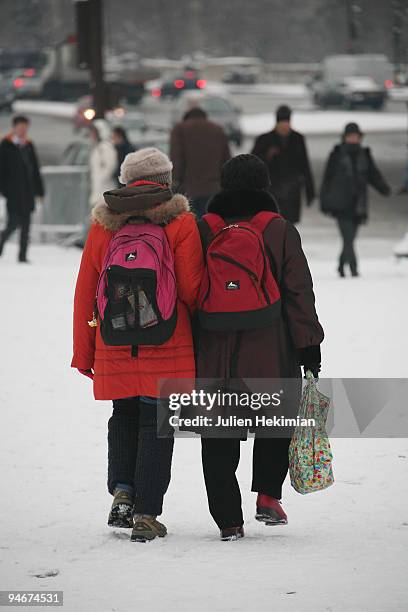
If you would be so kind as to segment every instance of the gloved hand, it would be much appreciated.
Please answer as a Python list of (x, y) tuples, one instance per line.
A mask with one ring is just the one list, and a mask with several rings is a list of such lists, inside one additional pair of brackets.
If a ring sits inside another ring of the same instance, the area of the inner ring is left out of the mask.
[(319, 379), (319, 373), (321, 369), (321, 364), (309, 365), (311, 364), (307, 364), (303, 365), (303, 375), (306, 380), (306, 375), (307, 371), (311, 371), (315, 379)]
[(304, 377), (306, 377), (306, 373), (309, 369), (312, 372), (315, 378), (318, 378), (318, 375), (321, 369), (321, 356), (320, 345), (312, 345), (314, 346), (305, 347), (298, 350), (299, 356), (299, 364), (303, 366)]
[(88, 370), (78, 368), (78, 371), (83, 375), (93, 380), (94, 376), (94, 373), (92, 369), (86, 369)]

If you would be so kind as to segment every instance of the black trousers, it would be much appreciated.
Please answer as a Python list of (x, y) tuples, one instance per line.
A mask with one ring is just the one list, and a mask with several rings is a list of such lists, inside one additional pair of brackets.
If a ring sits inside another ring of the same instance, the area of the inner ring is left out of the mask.
[(19, 259), (22, 260), (26, 259), (28, 245), (31, 220), (31, 212), (26, 212), (22, 214), (10, 213), (9, 211), (8, 216), (7, 224), (0, 237), (0, 252), (1, 252), (6, 242), (10, 237), (14, 231), (20, 228), (20, 240)]
[[(214, 520), (220, 529), (242, 525), (244, 523), (241, 504), (241, 495), (236, 473), (240, 457), (240, 440), (236, 438), (202, 438), (202, 460), (204, 476), (210, 512)], [(252, 491), (266, 494), (278, 499), (282, 497), (282, 486), (288, 471), (288, 450), (291, 439), (285, 438), (255, 438), (253, 452), (253, 468)]]
[(344, 217), (337, 219), (339, 228), (343, 242), (343, 246), (339, 262), (340, 267), (343, 267), (346, 263), (350, 265), (351, 270), (357, 271), (357, 259), (354, 247), (354, 242), (357, 235), (359, 224), (357, 219)]
[(174, 440), (173, 436), (162, 438), (157, 438), (157, 409), (155, 404), (144, 402), (140, 397), (113, 400), (113, 412), (108, 424), (108, 490), (112, 495), (118, 483), (129, 485), (133, 487), (135, 496), (135, 513), (159, 516), (162, 512), (163, 499), (169, 485), (171, 474), (171, 468)]

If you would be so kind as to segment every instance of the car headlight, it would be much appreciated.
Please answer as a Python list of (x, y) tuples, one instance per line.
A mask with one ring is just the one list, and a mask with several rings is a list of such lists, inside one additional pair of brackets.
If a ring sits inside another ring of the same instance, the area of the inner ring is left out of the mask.
[(88, 108), (83, 111), (83, 115), (86, 120), (91, 121), (94, 119), (96, 113), (94, 109), (92, 108)]

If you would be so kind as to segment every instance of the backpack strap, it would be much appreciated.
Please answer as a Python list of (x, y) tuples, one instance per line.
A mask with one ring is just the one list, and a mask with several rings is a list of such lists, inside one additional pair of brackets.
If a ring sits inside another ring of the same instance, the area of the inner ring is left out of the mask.
[[(253, 225), (263, 234), (270, 222), (275, 219), (282, 218), (282, 216), (278, 213), (265, 211), (261, 211), (254, 216), (251, 220), (251, 224)], [(272, 273), (279, 286), (279, 280), (277, 266), (271, 250), (268, 244), (265, 241), (264, 244)]]
[(262, 211), (253, 216), (250, 222), (253, 225), (262, 233), (264, 232), (266, 228), (272, 220), (278, 218), (283, 218), (279, 213), (264, 211)]
[(202, 219), (206, 222), (210, 229), (213, 235), (222, 230), (227, 224), (225, 220), (220, 216), (214, 213), (208, 213), (203, 215)]

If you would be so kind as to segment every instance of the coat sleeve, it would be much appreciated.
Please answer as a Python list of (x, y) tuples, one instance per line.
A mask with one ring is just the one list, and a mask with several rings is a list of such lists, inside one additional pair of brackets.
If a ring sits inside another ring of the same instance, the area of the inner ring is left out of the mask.
[(302, 158), (301, 162), (305, 184), (306, 196), (307, 202), (309, 206), (315, 197), (315, 186), (306, 145), (305, 140), (302, 136), (301, 138), (300, 145), (301, 156)]
[(200, 285), (204, 268), (201, 241), (195, 218), (190, 212), (184, 216), (179, 230), (176, 236), (174, 256), (175, 260), (175, 269), (177, 281), (178, 295), (179, 299), (186, 304), (192, 314), (195, 309)]
[(373, 159), (371, 154), (370, 149), (367, 149), (368, 165), (368, 181), (370, 185), (383, 195), (390, 196), (391, 190), (381, 173), (377, 167)]
[(173, 128), (171, 133), (170, 140), (170, 158), (173, 164), (173, 172), (174, 180), (175, 184), (182, 186), (184, 178), (185, 172), (185, 154), (183, 145), (183, 141), (180, 123)]
[(231, 157), (231, 152), (229, 144), (228, 138), (225, 133), (224, 145), (222, 159), (221, 168)]
[(95, 265), (93, 257), (93, 244), (96, 227), (92, 225), (90, 231), (83, 253), (77, 280), (74, 299), (73, 334), (73, 358), (71, 364), (72, 367), (85, 370), (93, 368), (94, 363), (95, 341), (96, 329), (88, 325), (88, 321), (92, 319), (99, 273)]
[(336, 163), (336, 159), (337, 155), (334, 149), (330, 154), (324, 170), (323, 177), (320, 189), (320, 196), (321, 204), (327, 193), (330, 188), (330, 184), (335, 171)]
[(254, 156), (255, 155), (261, 159), (262, 161), (267, 162), (266, 155), (267, 151), (267, 147), (265, 142), (265, 138), (261, 135), (255, 141), (253, 148), (251, 152)]
[(7, 168), (6, 170), (5, 150), (4, 141), (1, 141), (0, 146), (0, 194), (1, 192), (4, 196), (8, 195), (6, 193), (6, 174)]
[(292, 340), (296, 349), (300, 350), (308, 347), (317, 346), (323, 341), (324, 333), (318, 319), (315, 307), (315, 299), (312, 278), (306, 258), (302, 248), (300, 236), (296, 228), (289, 221), (286, 225), (286, 233), (284, 241), (283, 266), (282, 270), (281, 285), (283, 316), (287, 323)]
[(34, 181), (34, 190), (36, 196), (43, 197), (45, 192), (37, 155), (36, 150), (33, 144), (31, 144), (32, 157), (33, 161)]

